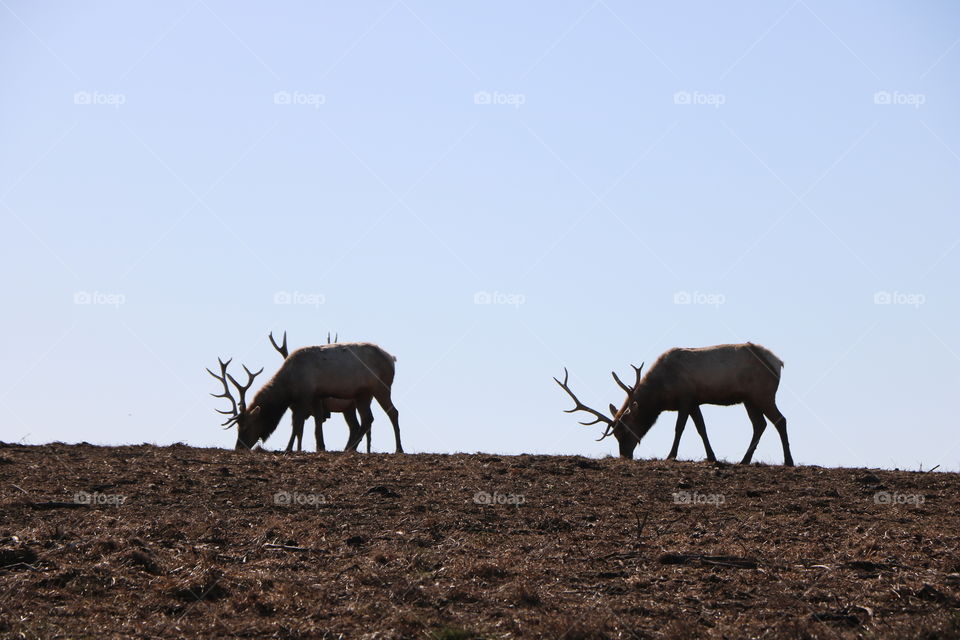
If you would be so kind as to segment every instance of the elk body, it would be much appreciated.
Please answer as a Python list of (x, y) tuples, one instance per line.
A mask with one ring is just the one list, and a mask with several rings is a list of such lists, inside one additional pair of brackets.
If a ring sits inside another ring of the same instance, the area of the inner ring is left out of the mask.
[[(251, 448), (260, 441), (265, 441), (275, 430), (282, 416), (288, 408), (292, 410), (294, 433), (302, 433), (303, 424), (309, 416), (324, 415), (324, 399), (331, 398), (354, 401), (361, 418), (360, 430), (352, 436), (346, 448), (355, 450), (360, 440), (369, 430), (373, 421), (371, 402), (375, 398), (391, 420), (395, 435), (397, 453), (402, 453), (397, 409), (391, 401), (391, 388), (395, 373), (395, 358), (377, 345), (368, 343), (340, 343), (298, 349), (289, 355), (275, 375), (259, 390), (248, 407), (244, 395), (260, 371), (252, 374), (244, 367), (248, 375), (248, 382), (241, 386), (226, 370), (230, 362), (220, 363), (222, 375), (211, 374), (224, 384), (224, 393), (215, 396), (230, 399), (233, 409), (219, 412), (231, 416), (223, 426), (238, 425), (237, 449)], [(227, 385), (227, 379), (239, 390), (239, 401), (234, 399)]]
[(582, 404), (569, 388), (566, 368), (564, 382), (556, 381), (575, 401), (576, 406), (566, 412), (585, 411), (596, 418), (584, 425), (603, 423), (607, 426), (600, 440), (612, 434), (618, 441), (621, 458), (632, 458), (634, 449), (664, 411), (678, 412), (674, 441), (668, 459), (676, 458), (681, 436), (688, 417), (692, 418), (705, 447), (708, 461), (716, 460), (708, 439), (700, 408), (702, 404), (725, 405), (744, 404), (753, 428), (753, 436), (741, 463), (749, 464), (766, 425), (765, 415), (778, 431), (782, 443), (785, 465), (792, 466), (793, 462), (789, 447), (785, 418), (779, 410), (775, 400), (783, 362), (767, 348), (749, 342), (700, 348), (674, 348), (662, 354), (643, 377), (642, 366), (636, 369), (636, 383), (630, 388), (613, 373), (614, 380), (628, 394), (619, 411), (613, 404), (609, 406), (611, 417)]
[[(357, 419), (357, 406), (355, 401), (336, 398), (323, 398), (323, 411), (319, 414), (312, 414), (315, 421), (315, 436), (318, 451), (325, 451), (325, 445), (323, 435), (323, 422), (333, 413), (341, 413), (349, 428), (350, 436), (348, 443), (352, 442), (360, 429), (360, 425)], [(270, 332), (269, 338), (272, 345), (285, 359), (288, 357), (287, 336), (285, 331), (283, 335), (282, 344), (278, 345)], [(295, 427), (287, 446), (286, 451), (291, 451), (295, 440), (297, 444), (297, 451), (302, 451), (302, 428), (298, 433)], [(371, 433), (369, 429), (366, 433), (366, 451), (370, 454), (371, 446)], [(327, 344), (336, 343), (336, 337), (332, 342), (328, 333)]]

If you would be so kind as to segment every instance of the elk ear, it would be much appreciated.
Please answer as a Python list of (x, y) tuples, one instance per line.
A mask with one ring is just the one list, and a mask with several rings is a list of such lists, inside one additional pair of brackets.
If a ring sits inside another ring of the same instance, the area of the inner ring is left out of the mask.
[(249, 415), (252, 417), (259, 415), (260, 411), (260, 406), (258, 405), (251, 410)]
[(617, 409), (612, 403), (609, 404), (609, 408), (611, 415), (612, 416), (616, 416), (618, 410)]

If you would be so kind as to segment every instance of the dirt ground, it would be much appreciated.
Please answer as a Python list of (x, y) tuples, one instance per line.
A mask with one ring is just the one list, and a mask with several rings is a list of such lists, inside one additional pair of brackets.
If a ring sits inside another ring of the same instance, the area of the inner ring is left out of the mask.
[(294, 454), (172, 447), (63, 445), (27, 446), (0, 444), (0, 638), (430, 638), (450, 640), (472, 638), (945, 638), (960, 637), (960, 478), (959, 474), (584, 458), (559, 456)]

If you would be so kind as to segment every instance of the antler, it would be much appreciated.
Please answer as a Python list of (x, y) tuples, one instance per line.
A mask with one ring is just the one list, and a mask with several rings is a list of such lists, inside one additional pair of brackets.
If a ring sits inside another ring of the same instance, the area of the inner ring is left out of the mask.
[(633, 391), (639, 383), (642, 377), (642, 373), (641, 372), (644, 365), (643, 362), (639, 368), (631, 364), (636, 374), (636, 381), (633, 388), (629, 387), (623, 382), (619, 378), (615, 372), (611, 372), (613, 377), (616, 382), (623, 390), (629, 394), (633, 392)]
[(331, 344), (339, 342), (338, 341), (338, 334), (335, 335), (332, 342), (331, 341), (330, 332), (328, 332), (327, 339), (327, 344)]
[(222, 398), (230, 400), (232, 405), (231, 410), (223, 410), (215, 409), (220, 414), (232, 416), (225, 422), (221, 425), (225, 427), (230, 425), (237, 420), (240, 414), (237, 403), (230, 392), (227, 382), (227, 366), (232, 362), (232, 358), (225, 362), (218, 358), (218, 362), (221, 370), (221, 375), (217, 375), (208, 368), (205, 369), (208, 373), (223, 384), (224, 391), (220, 394), (215, 394), (211, 393), (210, 395), (216, 398)]
[(636, 373), (636, 381), (635, 386), (640, 383), (642, 376), (642, 369), (645, 363), (641, 363), (639, 368), (631, 364)]
[(246, 385), (240, 385), (228, 372), (226, 375), (228, 379), (232, 382), (239, 392), (239, 413), (246, 411), (245, 393), (251, 386), (256, 376), (263, 372), (263, 367), (255, 373), (251, 373), (245, 365), (242, 365), (244, 370), (248, 374), (248, 379)]
[[(246, 409), (245, 393), (250, 387), (255, 377), (263, 372), (263, 368), (255, 373), (251, 373), (244, 364), (243, 367), (249, 377), (246, 385), (240, 385), (227, 371), (227, 367), (232, 362), (232, 358), (224, 362), (218, 358), (221, 372), (219, 376), (207, 368), (207, 372), (216, 379), (222, 383), (224, 389), (222, 394), (215, 394), (211, 393), (210, 395), (216, 398), (222, 398), (230, 400), (232, 406), (231, 410), (225, 410), (215, 409), (219, 414), (232, 416), (221, 425), (226, 428), (237, 422)], [(232, 395), (227, 380), (233, 383), (239, 393), (239, 403)]]
[(571, 390), (568, 385), (568, 379), (569, 375), (567, 369), (564, 367), (565, 377), (562, 383), (556, 378), (553, 378), (561, 388), (572, 398), (576, 405), (573, 409), (563, 411), (567, 413), (572, 413), (576, 411), (584, 411), (596, 417), (592, 422), (578, 422), (583, 425), (588, 426), (602, 422), (607, 425), (604, 437), (607, 435), (614, 423), (612, 419), (601, 413), (583, 404)]
[(283, 337), (283, 341), (282, 346), (278, 346), (272, 335), (272, 332), (270, 332), (269, 337), (270, 341), (273, 346), (284, 358), (288, 358), (287, 337), (286, 331), (284, 331)]
[(620, 380), (615, 371), (611, 372), (613, 377), (616, 382), (624, 391), (628, 393), (632, 393), (632, 388), (628, 386)]

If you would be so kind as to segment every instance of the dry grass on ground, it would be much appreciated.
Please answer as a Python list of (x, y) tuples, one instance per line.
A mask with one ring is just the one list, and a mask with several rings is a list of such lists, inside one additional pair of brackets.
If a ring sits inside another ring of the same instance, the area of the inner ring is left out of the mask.
[[(0, 446), (0, 638), (194, 637), (285, 638), (567, 638), (935, 638), (960, 637), (960, 478), (957, 474), (779, 467), (545, 456), (284, 454), (170, 447)], [(76, 505), (78, 491), (100, 500), (124, 504)]]

